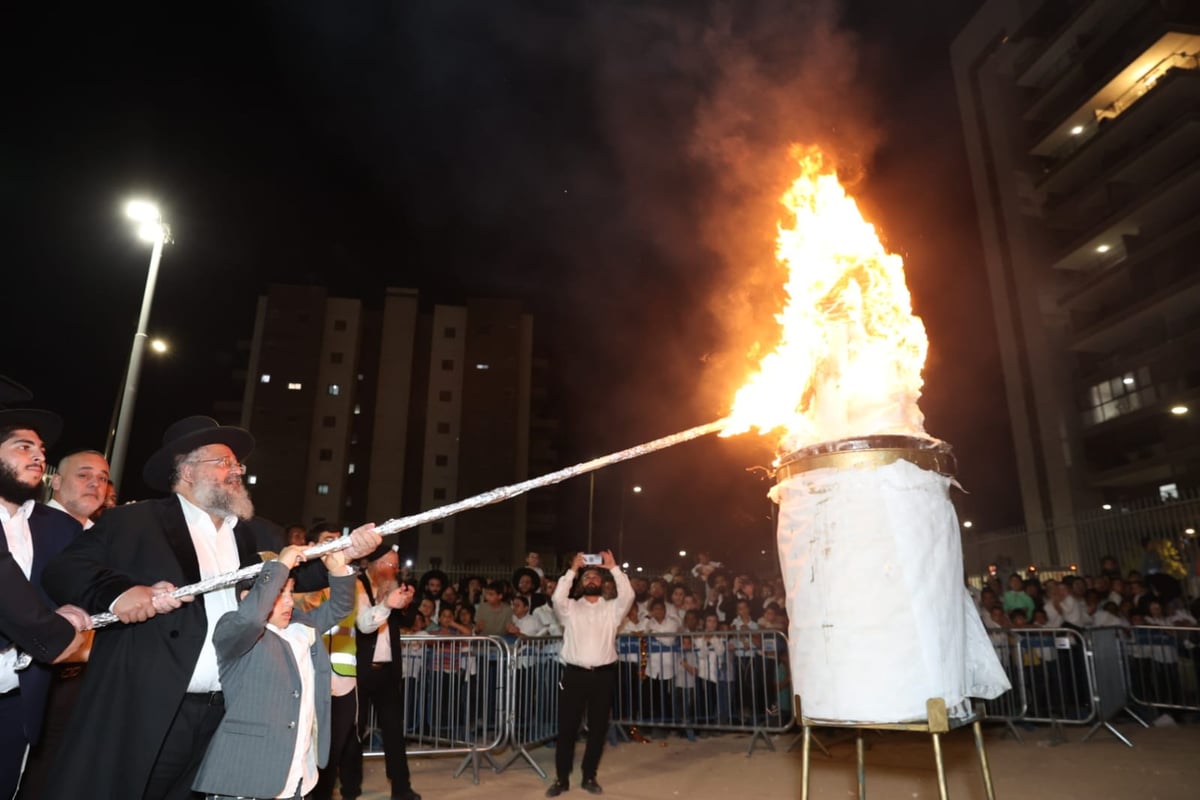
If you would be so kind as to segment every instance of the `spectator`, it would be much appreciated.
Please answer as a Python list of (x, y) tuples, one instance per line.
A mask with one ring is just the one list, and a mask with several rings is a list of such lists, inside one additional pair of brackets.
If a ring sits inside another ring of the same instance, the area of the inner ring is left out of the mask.
[(1091, 622), (1087, 615), (1086, 609), (1083, 602), (1076, 598), (1072, 591), (1070, 578), (1066, 578), (1054, 586), (1054, 593), (1046, 607), (1050, 627), (1068, 627), (1081, 630), (1090, 626)]
[(1093, 627), (1129, 627), (1129, 622), (1122, 618), (1119, 614), (1119, 610), (1118, 605), (1110, 601), (1105, 603), (1102, 607), (1096, 609), (1092, 615)]
[(512, 614), (511, 607), (504, 603), (504, 596), (505, 586), (501, 581), (493, 581), (484, 589), (482, 602), (476, 606), (475, 615), (476, 619), (475, 632), (487, 636), (504, 636)]
[(1125, 584), (1119, 574), (1115, 577), (1110, 578), (1109, 585), (1109, 593), (1106, 602), (1111, 602), (1115, 603), (1119, 606), (1124, 599)]
[(529, 602), (524, 596), (517, 594), (512, 601), (512, 617), (506, 631), (509, 635), (521, 637), (533, 637), (545, 635), (545, 629), (542, 623), (530, 613)]
[(1100, 574), (1110, 579), (1121, 579), (1122, 575), (1117, 561), (1115, 557), (1110, 555), (1104, 555), (1101, 560)]
[(74, 451), (60, 460), (56, 472), (51, 482), (52, 494), (46, 505), (64, 512), (76, 519), (85, 531), (95, 525), (91, 518), (105, 501), (109, 482), (109, 466), (103, 455), (93, 450)]
[(385, 549), (370, 565), (365, 575), (361, 575), (356, 603), (357, 651), (363, 669), (356, 671), (360, 701), (360, 739), (364, 736), (370, 708), (374, 707), (376, 720), (382, 734), (386, 773), (391, 781), (392, 797), (419, 800), (419, 796), (412, 790), (404, 732), (404, 697), (401, 692), (403, 669), (400, 629), (407, 625), (403, 609), (409, 607), (414, 596), (413, 586), (397, 583), (399, 564), (397, 552)]
[(682, 584), (675, 584), (670, 587), (670, 593), (665, 605), (667, 615), (681, 622), (684, 611), (684, 604), (688, 591)]
[(1155, 575), (1161, 572), (1163, 566), (1161, 556), (1158, 551), (1157, 544), (1151, 537), (1143, 537), (1141, 541), (1142, 550), (1141, 569), (1142, 576), (1150, 576)]
[(696, 555), (696, 563), (692, 568), (691, 572), (692, 576), (701, 580), (707, 584), (710, 578), (715, 572), (723, 567), (723, 563), (711, 560), (708, 552), (704, 551), (699, 551)]
[(535, 573), (537, 577), (536, 582), (539, 586), (544, 575), (544, 572), (540, 565), (540, 554), (535, 551), (529, 551), (526, 556), (525, 563), (525, 567)]
[(762, 615), (757, 622), (759, 629), (766, 630), (786, 630), (786, 624), (784, 620), (779, 607), (773, 603), (765, 605)]
[(547, 602), (547, 597), (540, 592), (542, 578), (535, 571), (527, 567), (521, 567), (513, 573), (513, 583), (515, 587), (515, 593), (524, 597), (531, 608), (535, 608)]
[(1026, 593), (1024, 583), (1020, 575), (1013, 573), (1008, 578), (1009, 589), (1003, 594), (1002, 605), (1004, 611), (1010, 613), (1015, 609), (1023, 609), (1027, 615), (1032, 613), (1035, 604), (1033, 598)]

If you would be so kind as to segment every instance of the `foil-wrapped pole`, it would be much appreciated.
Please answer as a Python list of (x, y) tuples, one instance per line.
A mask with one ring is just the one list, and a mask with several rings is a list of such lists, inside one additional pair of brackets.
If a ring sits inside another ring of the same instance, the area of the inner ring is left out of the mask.
[[(536, 478), (490, 490), (463, 500), (406, 517), (391, 519), (375, 527), (375, 531), (383, 535), (400, 532), (462, 512), (501, 502), (536, 489), (552, 485), (583, 474), (721, 431), (728, 425), (729, 419), (725, 418), (555, 471)], [(262, 563), (248, 566), (175, 589), (170, 595), (176, 598), (200, 595), (209, 591), (234, 585), (257, 575), (262, 569)], [(310, 560), (330, 552), (348, 548), (352, 544), (348, 534), (337, 539), (308, 548), (304, 552), (305, 558)], [(92, 628), (103, 627), (119, 621), (114, 613), (106, 612), (92, 615)]]

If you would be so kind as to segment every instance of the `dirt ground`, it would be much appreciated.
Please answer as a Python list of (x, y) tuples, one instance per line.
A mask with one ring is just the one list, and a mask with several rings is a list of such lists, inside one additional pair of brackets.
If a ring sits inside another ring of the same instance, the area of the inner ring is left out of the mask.
[[(1067, 728), (1067, 742), (1052, 746), (1047, 727), (1021, 732), (1021, 743), (996, 726), (986, 728), (986, 747), (998, 800), (1109, 800), (1194, 800), (1200, 797), (1200, 725), (1143, 729), (1133, 723), (1121, 723), (1117, 728), (1135, 744), (1130, 749), (1103, 730), (1083, 744), (1083, 728)], [(598, 778), (608, 798), (711, 798), (718, 800), (800, 797), (801, 757), (799, 745), (788, 751), (796, 735), (774, 737), (774, 753), (759, 743), (751, 758), (746, 756), (750, 736), (725, 734), (690, 743), (676, 736), (646, 744), (628, 743), (606, 747)], [(938, 797), (930, 737), (915, 734), (867, 732), (866, 775), (867, 797), (883, 800)], [(522, 760), (498, 775), (483, 763), (478, 786), (472, 782), (470, 769), (454, 779), (460, 758), (410, 758), (414, 789), (428, 800), (541, 797), (547, 784)], [(853, 740), (847, 732), (819, 731), (818, 736), (830, 746), (831, 759), (814, 749), (810, 793), (812, 799), (857, 797)], [(953, 732), (943, 739), (949, 797), (958, 800), (981, 800), (985, 797), (969, 728)], [(385, 800), (389, 797), (381, 759), (367, 761), (364, 800)], [(564, 797), (578, 799), (589, 796), (578, 788), (582, 742), (578, 744), (571, 790)], [(539, 746), (532, 754), (543, 769), (553, 776), (553, 749)]]

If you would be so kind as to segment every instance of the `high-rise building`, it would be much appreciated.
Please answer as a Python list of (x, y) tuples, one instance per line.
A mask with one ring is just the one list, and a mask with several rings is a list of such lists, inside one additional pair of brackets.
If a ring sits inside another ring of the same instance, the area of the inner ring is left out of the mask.
[[(553, 422), (541, 418), (545, 374), (533, 357), (533, 320), (515, 300), (469, 299), (463, 306), (437, 305), (422, 311), (415, 290), (387, 289), (380, 308), (356, 299), (331, 297), (320, 287), (273, 285), (259, 301), (243, 400), (242, 422), (258, 439), (247, 476), (259, 513), (281, 521), (377, 521), (415, 513), (526, 479), (538, 453), (552, 452)], [(552, 490), (432, 522), (402, 536), (404, 554), (444, 563), (519, 564), (527, 547), (549, 545), (555, 520)], [(531, 521), (527, 509), (531, 502), (536, 511)]]
[(1200, 334), (1200, 3), (1180, 0), (987, 0), (952, 45), (952, 59), (1003, 365), (1027, 529), (1055, 531), (1031, 541), (1033, 559), (1042, 563), (1070, 563), (1079, 553), (1072, 520), (1107, 503), (1175, 493), (1200, 483), (1200, 361), (1195, 356)]

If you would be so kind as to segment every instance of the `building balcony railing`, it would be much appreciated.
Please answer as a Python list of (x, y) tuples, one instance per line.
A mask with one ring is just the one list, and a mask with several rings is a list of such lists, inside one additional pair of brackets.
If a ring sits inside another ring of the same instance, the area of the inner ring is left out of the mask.
[(1131, 295), (1119, 307), (1098, 310), (1094, 315), (1097, 319), (1077, 332), (1071, 339), (1070, 349), (1080, 351), (1099, 351), (1110, 350), (1136, 332), (1145, 320), (1163, 316), (1182, 316), (1200, 308), (1200, 267), (1196, 267), (1188, 274), (1178, 277), (1168, 285), (1158, 288), (1152, 285), (1145, 289), (1136, 284), (1130, 287)]

